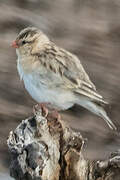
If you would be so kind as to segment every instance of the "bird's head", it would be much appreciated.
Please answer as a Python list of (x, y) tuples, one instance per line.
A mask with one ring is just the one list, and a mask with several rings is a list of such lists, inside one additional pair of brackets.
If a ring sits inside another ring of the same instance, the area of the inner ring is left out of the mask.
[(43, 48), (45, 44), (49, 43), (49, 40), (47, 36), (42, 32), (38, 29), (34, 27), (29, 27), (24, 29), (18, 34), (18, 35), (15, 41), (13, 41), (12, 46), (12, 47), (16, 48), (16, 51), (18, 55), (22, 56), (26, 55), (24, 56), (29, 56), (31, 54), (37, 53), (39, 50)]

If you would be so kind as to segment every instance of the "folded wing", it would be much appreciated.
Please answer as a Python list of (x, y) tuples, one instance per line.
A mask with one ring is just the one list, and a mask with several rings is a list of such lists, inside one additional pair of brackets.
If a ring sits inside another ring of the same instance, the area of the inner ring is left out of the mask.
[[(52, 43), (48, 45), (41, 51), (36, 54), (37, 55), (42, 65), (44, 66), (50, 71), (56, 74), (59, 74), (63, 81), (61, 86), (62, 88), (66, 88), (71, 90), (75, 93), (85, 96), (91, 100), (99, 104), (108, 104), (99, 93), (97, 93), (95, 86), (91, 81), (89, 78), (89, 77), (85, 71), (79, 59), (74, 55), (63, 49), (56, 46), (56, 45)], [(55, 86), (55, 84), (52, 85)]]

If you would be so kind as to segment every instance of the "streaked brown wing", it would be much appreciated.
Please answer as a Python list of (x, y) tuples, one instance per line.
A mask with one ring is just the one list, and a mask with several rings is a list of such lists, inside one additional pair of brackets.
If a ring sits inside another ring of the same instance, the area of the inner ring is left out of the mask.
[(82, 65), (79, 59), (74, 55), (63, 49), (58, 47), (52, 43), (43, 48), (45, 49), (39, 53), (37, 53), (37, 57), (38, 56), (41, 63), (43, 65), (49, 70), (61, 76), (63, 80), (64, 87), (62, 85), (62, 89), (63, 88), (71, 89), (73, 92), (80, 94), (81, 94), (91, 99), (91, 100), (103, 103), (108, 103), (104, 101), (102, 96), (98, 94), (94, 85), (89, 78)]

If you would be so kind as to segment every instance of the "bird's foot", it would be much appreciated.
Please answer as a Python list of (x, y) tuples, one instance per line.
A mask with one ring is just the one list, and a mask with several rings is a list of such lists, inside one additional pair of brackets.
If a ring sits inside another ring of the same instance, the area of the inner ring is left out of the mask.
[(50, 103), (40, 103), (36, 105), (33, 107), (33, 113), (36, 114), (36, 111), (40, 109), (42, 110), (42, 115), (45, 117), (47, 117), (49, 112), (46, 106)]
[(53, 126), (55, 130), (56, 125), (59, 124), (60, 124), (59, 121), (61, 118), (61, 117), (57, 110), (52, 110), (49, 114), (47, 118), (48, 120), (48, 125), (50, 129), (51, 129)]
[(50, 103), (40, 103), (34, 106), (33, 107), (33, 112), (35, 116), (37, 114), (35, 113), (41, 109), (42, 113), (42, 115), (45, 117), (49, 117), (47, 118), (53, 119), (58, 121), (62, 118), (61, 117), (57, 110), (54, 109), (54, 110), (50, 108), (49, 109)]
[(61, 117), (57, 110), (53, 110), (50, 114), (49, 116), (54, 119), (58, 121), (62, 118)]

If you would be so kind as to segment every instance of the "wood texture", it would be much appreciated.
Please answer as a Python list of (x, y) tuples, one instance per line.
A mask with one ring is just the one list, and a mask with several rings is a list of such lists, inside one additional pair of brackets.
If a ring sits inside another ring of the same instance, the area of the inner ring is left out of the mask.
[(115, 151), (117, 152), (111, 154), (109, 158), (103, 161), (95, 161), (93, 162), (85, 159), (83, 155), (84, 143), (84, 139), (79, 132), (74, 131), (68, 127), (66, 127), (62, 121), (52, 117), (50, 112), (46, 119), (42, 114), (42, 109), (37, 109), (34, 116), (22, 121), (15, 130), (10, 132), (7, 142), (11, 156), (10, 175), (17, 180), (114, 180), (119, 180), (120, 174), (120, 151)]

